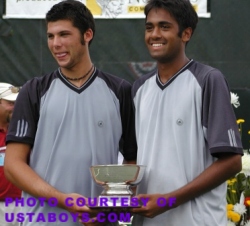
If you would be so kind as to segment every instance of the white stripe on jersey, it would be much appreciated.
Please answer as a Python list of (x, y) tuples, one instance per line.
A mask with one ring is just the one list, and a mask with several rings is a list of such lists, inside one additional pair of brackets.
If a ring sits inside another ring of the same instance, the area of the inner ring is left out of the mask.
[(19, 137), (24, 137), (26, 135), (28, 127), (28, 122), (23, 120), (21, 121), (22, 120), (18, 120), (17, 124), (18, 123), (17, 127), (16, 136)]

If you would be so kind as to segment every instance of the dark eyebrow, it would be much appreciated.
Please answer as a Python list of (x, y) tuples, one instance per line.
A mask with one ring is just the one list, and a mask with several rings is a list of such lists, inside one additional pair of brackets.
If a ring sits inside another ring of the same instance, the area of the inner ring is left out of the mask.
[(171, 25), (173, 24), (167, 21), (161, 21), (157, 24), (162, 25)]
[(145, 25), (151, 25), (153, 23), (149, 22), (146, 22)]
[[(173, 24), (167, 21), (161, 21), (157, 23), (159, 24), (157, 25), (171, 25)], [(146, 22), (145, 25), (151, 25), (154, 23), (150, 22)]]
[[(69, 33), (72, 31), (67, 30), (63, 30), (61, 31), (60, 31), (56, 34), (60, 34)], [(47, 35), (53, 35), (55, 34), (51, 33), (47, 32)]]

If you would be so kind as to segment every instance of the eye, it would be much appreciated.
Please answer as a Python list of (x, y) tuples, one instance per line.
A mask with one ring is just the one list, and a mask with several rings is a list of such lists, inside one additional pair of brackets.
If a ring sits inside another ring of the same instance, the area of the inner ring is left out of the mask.
[(145, 28), (146, 31), (151, 31), (153, 28), (154, 27), (150, 25), (146, 25)]
[(66, 37), (70, 35), (70, 33), (68, 32), (61, 32), (60, 35), (62, 37)]
[(162, 24), (161, 27), (162, 29), (166, 29), (165, 30), (170, 28), (171, 27), (167, 24)]
[(53, 35), (51, 34), (47, 34), (47, 38), (50, 39), (54, 38), (53, 37)]

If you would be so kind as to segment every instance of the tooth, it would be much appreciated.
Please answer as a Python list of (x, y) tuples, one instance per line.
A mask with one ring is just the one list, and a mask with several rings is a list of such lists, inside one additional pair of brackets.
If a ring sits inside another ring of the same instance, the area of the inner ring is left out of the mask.
[(153, 46), (157, 47), (162, 46), (162, 44), (153, 44)]

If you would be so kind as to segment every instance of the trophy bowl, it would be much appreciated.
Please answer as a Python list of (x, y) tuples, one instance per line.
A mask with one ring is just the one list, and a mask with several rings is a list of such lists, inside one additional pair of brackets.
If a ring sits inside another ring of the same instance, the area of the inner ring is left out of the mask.
[[(122, 205), (126, 202), (130, 208), (131, 205), (131, 199), (134, 194), (131, 187), (138, 185), (141, 181), (145, 172), (146, 166), (140, 165), (131, 164), (117, 165), (96, 165), (90, 167), (91, 174), (95, 182), (99, 185), (103, 187), (103, 191), (99, 197), (99, 202), (98, 206), (107, 207), (123, 207), (126, 205)], [(105, 203), (105, 206), (100, 204)]]

